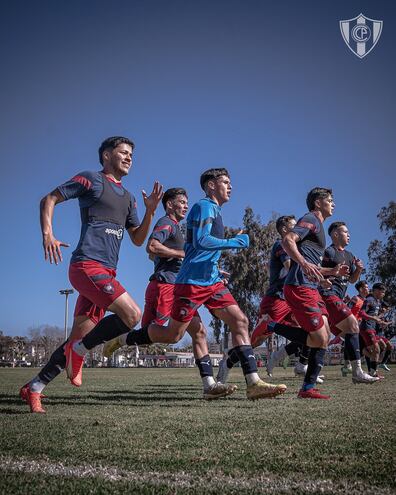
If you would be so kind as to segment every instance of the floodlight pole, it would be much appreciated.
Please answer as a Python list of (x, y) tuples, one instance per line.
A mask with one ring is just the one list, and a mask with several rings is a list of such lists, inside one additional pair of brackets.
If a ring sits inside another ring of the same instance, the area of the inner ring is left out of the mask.
[(68, 336), (67, 332), (68, 314), (68, 297), (69, 295), (74, 293), (74, 290), (72, 289), (65, 289), (59, 291), (61, 295), (65, 295), (66, 296), (65, 301), (65, 325), (64, 329), (65, 335), (65, 341), (67, 340)]

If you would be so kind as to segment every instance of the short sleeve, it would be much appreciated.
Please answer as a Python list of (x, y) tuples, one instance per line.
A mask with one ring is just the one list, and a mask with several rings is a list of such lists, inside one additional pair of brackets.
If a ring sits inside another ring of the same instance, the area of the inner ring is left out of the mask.
[(312, 213), (308, 213), (299, 219), (296, 225), (292, 230), (292, 232), (296, 233), (299, 237), (301, 241), (311, 233), (318, 233), (320, 230), (319, 220)]
[(92, 191), (94, 187), (95, 182), (97, 182), (97, 173), (89, 171), (84, 171), (79, 173), (73, 177), (68, 181), (58, 186), (58, 190), (65, 200), (67, 200), (80, 197)]
[(138, 227), (140, 224), (137, 211), (137, 203), (135, 198), (132, 194), (131, 196), (131, 200), (130, 207), (126, 221), (125, 226), (127, 230), (132, 227)]
[(155, 226), (151, 235), (149, 239), (154, 239), (159, 241), (162, 245), (174, 232), (174, 224), (168, 217), (164, 217), (159, 219)]

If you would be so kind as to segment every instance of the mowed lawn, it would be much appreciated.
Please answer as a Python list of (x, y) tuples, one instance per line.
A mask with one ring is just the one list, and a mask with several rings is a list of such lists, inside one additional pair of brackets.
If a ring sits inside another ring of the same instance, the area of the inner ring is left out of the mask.
[(325, 367), (326, 379), (322, 389), (332, 395), (331, 401), (296, 400), (300, 379), (294, 378), (292, 368), (275, 370), (274, 381), (287, 383), (288, 391), (283, 397), (253, 402), (245, 400), (245, 388), (240, 368), (232, 371), (231, 382), (238, 384), (239, 390), (231, 397), (211, 402), (203, 401), (198, 369), (84, 369), (84, 385), (76, 390), (62, 375), (45, 390), (49, 397), (43, 401), (47, 415), (32, 415), (18, 397), (18, 389), (37, 371), (30, 369), (0, 369), (0, 494), (94, 493), (187, 494), (233, 493), (237, 494), (276, 493), (372, 494), (395, 493), (395, 411), (396, 367), (379, 383), (367, 386), (351, 384), (351, 378), (342, 378), (338, 367)]

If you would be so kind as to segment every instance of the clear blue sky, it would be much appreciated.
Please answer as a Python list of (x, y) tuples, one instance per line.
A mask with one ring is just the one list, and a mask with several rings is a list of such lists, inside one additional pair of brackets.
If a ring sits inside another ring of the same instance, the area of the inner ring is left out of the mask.
[[(143, 217), (140, 189), (149, 189), (156, 178), (167, 187), (182, 185), (188, 189), (191, 203), (202, 197), (198, 181), (201, 171), (212, 166), (226, 166), (232, 174), (233, 196), (223, 211), (225, 225), (240, 226), (244, 207), (249, 205), (266, 220), (274, 213), (303, 215), (307, 190), (317, 185), (335, 188), (336, 209), (333, 219), (347, 220), (352, 235), (351, 250), (365, 260), (369, 242), (380, 235), (376, 216), (380, 208), (395, 198), (396, 171), (395, 106), (395, 5), (388, 1), (221, 0), (75, 1), (16, 1), (3, 4), (0, 43), (2, 65), (1, 92), (2, 241), (0, 245), (2, 264), (0, 330), (10, 335), (25, 334), (28, 327), (45, 323), (63, 326), (64, 299), (57, 290), (68, 287), (67, 270), (71, 252), (78, 241), (80, 226), (77, 201), (66, 202), (55, 209), (54, 235), (73, 246), (64, 252), (65, 263), (58, 267), (44, 263), (38, 217), (39, 200), (45, 194), (80, 170), (98, 169), (97, 148), (105, 136), (128, 135), (136, 142), (133, 170), (123, 183), (138, 197), (139, 213)], [(341, 37), (339, 21), (357, 16), (361, 12), (370, 18), (384, 20), (382, 36), (374, 50), (362, 60), (352, 54)], [(145, 287), (152, 267), (143, 249), (133, 247), (125, 237), (118, 272), (120, 280), (142, 306)]]

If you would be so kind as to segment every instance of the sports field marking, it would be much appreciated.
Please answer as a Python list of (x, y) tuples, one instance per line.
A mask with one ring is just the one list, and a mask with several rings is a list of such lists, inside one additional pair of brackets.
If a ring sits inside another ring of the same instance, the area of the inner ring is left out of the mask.
[(68, 466), (60, 462), (51, 462), (47, 460), (33, 460), (0, 456), (0, 471), (7, 472), (19, 472), (55, 476), (81, 478), (100, 478), (106, 481), (119, 482), (131, 482), (141, 485), (147, 484), (161, 486), (171, 486), (175, 488), (192, 488), (202, 486), (212, 489), (217, 488), (223, 490), (236, 488), (251, 489), (261, 493), (289, 492), (293, 494), (297, 490), (302, 490), (306, 493), (347, 493), (351, 495), (365, 493), (365, 495), (391, 494), (392, 490), (382, 487), (365, 485), (364, 483), (339, 480), (335, 482), (331, 480), (294, 480), (290, 478), (283, 478), (261, 476), (252, 478), (244, 476), (235, 478), (210, 470), (206, 475), (181, 472), (152, 471), (146, 472), (138, 472), (123, 470), (112, 467), (83, 465), (77, 466)]

